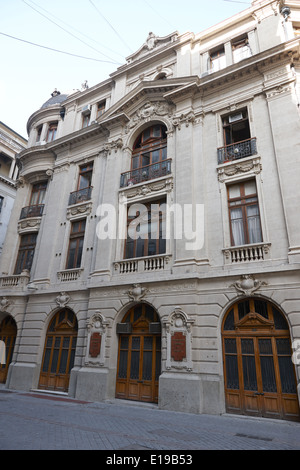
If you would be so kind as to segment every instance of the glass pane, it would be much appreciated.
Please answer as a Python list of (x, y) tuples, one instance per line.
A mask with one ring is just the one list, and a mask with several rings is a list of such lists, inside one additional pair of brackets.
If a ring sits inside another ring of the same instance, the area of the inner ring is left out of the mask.
[(263, 387), (263, 391), (266, 392), (277, 392), (274, 367), (273, 358), (272, 356), (260, 356), (261, 368), (262, 379)]
[(267, 302), (260, 300), (254, 300), (254, 306), (255, 312), (261, 315), (265, 318), (268, 319), (268, 315)]
[(285, 393), (291, 393), (296, 394), (297, 390), (294, 369), (293, 362), (292, 362), (290, 357), (286, 356), (280, 356), (282, 357), (278, 357), (279, 366), (281, 383), (282, 392)]
[(272, 346), (271, 339), (259, 339), (259, 350), (260, 354), (267, 354), (271, 355), (273, 354), (272, 350)]
[(142, 166), (146, 166), (150, 164), (150, 154), (148, 151), (146, 154), (145, 152), (142, 156)]
[(235, 354), (237, 353), (236, 340), (235, 338), (225, 338), (224, 345), (225, 343), (225, 353), (230, 354)]
[(51, 373), (56, 373), (58, 358), (59, 354), (59, 350), (57, 349), (56, 348), (53, 352), (51, 367)]
[(260, 219), (259, 213), (257, 205), (251, 205), (246, 207), (247, 211), (248, 230), (249, 238), (249, 243), (258, 243), (262, 241), (262, 236), (261, 232)]
[(159, 377), (161, 372), (161, 351), (159, 350), (156, 351), (155, 362), (156, 360), (155, 369), (155, 380), (158, 380)]
[(232, 230), (233, 244), (236, 246), (245, 244), (245, 238), (243, 221), (242, 210), (241, 208), (230, 209), (231, 225)]
[(59, 369), (59, 373), (60, 373), (64, 374), (66, 371), (68, 355), (68, 351), (67, 349), (63, 349), (61, 355)]
[(289, 330), (288, 324), (284, 317), (276, 308), (272, 307), (273, 317), (274, 319), (275, 329)]
[(148, 336), (144, 337), (144, 350), (148, 350), (152, 351), (153, 339), (153, 337), (146, 337)]
[(256, 194), (256, 185), (255, 180), (251, 180), (244, 183), (244, 185), (245, 195)]
[(229, 356), (231, 355), (226, 355), (226, 376), (227, 388), (230, 389), (234, 389), (238, 390), (239, 388), (238, 367), (237, 360), (237, 356), (235, 355)]
[(240, 197), (240, 185), (238, 184), (234, 185), (229, 186), (229, 197), (230, 199)]
[(145, 380), (152, 380), (152, 351), (144, 351), (143, 356), (143, 370), (142, 379)]
[(253, 356), (245, 356), (245, 354), (242, 358), (243, 366), (244, 388), (246, 390), (251, 390), (256, 391), (257, 389), (256, 366), (255, 368), (255, 357)]
[(140, 353), (141, 352), (132, 350), (131, 355), (130, 379), (139, 379), (139, 367), (140, 357)]
[(117, 377), (126, 379), (127, 377), (127, 368), (128, 352), (126, 351), (120, 351), (119, 364), (119, 373)]
[(129, 337), (127, 336), (121, 336), (121, 346), (120, 344), (121, 349), (128, 349), (128, 345)]
[(238, 308), (239, 320), (240, 320), (250, 312), (250, 305), (248, 300), (241, 302), (238, 304)]
[(159, 161), (159, 157), (160, 151), (158, 150), (156, 150), (152, 152), (152, 163), (157, 163)]
[(48, 370), (50, 357), (51, 351), (51, 349), (46, 349), (44, 359), (43, 368), (43, 372), (47, 372)]
[(224, 330), (233, 330), (235, 329), (234, 324), (234, 313), (232, 309), (228, 314), (225, 321), (224, 326)]
[(139, 350), (140, 348), (140, 337), (132, 337), (132, 350)]
[(73, 368), (74, 364), (75, 354), (75, 350), (72, 350), (70, 356), (70, 360), (68, 369), (67, 373), (70, 373), (70, 370)]
[(241, 342), (242, 350), (242, 354), (254, 354), (254, 347), (253, 340), (251, 339), (242, 339)]

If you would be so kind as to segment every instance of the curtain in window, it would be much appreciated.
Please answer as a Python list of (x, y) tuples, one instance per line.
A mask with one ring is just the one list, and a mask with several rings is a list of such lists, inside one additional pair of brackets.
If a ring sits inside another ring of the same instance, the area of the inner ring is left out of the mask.
[(251, 206), (247, 206), (247, 215), (248, 227), (249, 243), (258, 243), (262, 241), (262, 236), (261, 232), (260, 219), (258, 207), (257, 205), (249, 205)]
[(235, 208), (230, 210), (231, 216), (231, 225), (232, 229), (233, 245), (236, 246), (245, 244), (245, 237), (244, 230), (242, 213), (242, 209), (240, 208)]

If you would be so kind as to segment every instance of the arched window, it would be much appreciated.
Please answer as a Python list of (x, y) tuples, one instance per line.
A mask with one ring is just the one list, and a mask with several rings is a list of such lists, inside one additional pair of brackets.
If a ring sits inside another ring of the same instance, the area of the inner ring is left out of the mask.
[(132, 164), (131, 166), (132, 170), (135, 169), (141, 168), (166, 160), (167, 156), (167, 144), (166, 127), (162, 125), (156, 125), (149, 127), (142, 132), (136, 140), (133, 149), (132, 160)]

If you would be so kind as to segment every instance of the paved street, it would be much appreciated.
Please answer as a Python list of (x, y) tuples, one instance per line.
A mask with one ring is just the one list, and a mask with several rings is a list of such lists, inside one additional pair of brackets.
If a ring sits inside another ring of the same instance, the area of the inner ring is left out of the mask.
[(159, 410), (155, 405), (140, 405), (116, 400), (112, 403), (90, 403), (77, 401), (66, 397), (59, 397), (36, 393), (15, 392), (0, 388), (0, 450), (101, 450), (112, 451), (131, 450), (166, 451), (217, 450), (300, 450), (300, 424), (291, 422), (237, 417), (230, 415), (217, 416), (197, 415)]

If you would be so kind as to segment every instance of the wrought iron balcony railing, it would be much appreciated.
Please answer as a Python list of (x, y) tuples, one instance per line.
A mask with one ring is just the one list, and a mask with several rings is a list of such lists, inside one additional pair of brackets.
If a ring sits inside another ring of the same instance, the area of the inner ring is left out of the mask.
[(22, 208), (20, 216), (20, 220), (23, 219), (33, 217), (41, 217), (43, 213), (44, 205), (45, 204), (40, 204), (38, 205), (33, 205)]
[(77, 204), (91, 199), (92, 187), (90, 186), (91, 187), (84, 188), (80, 190), (70, 193), (69, 200), (69, 205)]
[(221, 164), (227, 161), (231, 161), (243, 158), (257, 154), (256, 138), (252, 138), (246, 140), (228, 145), (217, 149), (218, 151), (218, 164)]
[(121, 174), (120, 185), (121, 188), (133, 185), (147, 181), (167, 175), (171, 173), (171, 159), (167, 159), (160, 162), (156, 163), (126, 172)]

